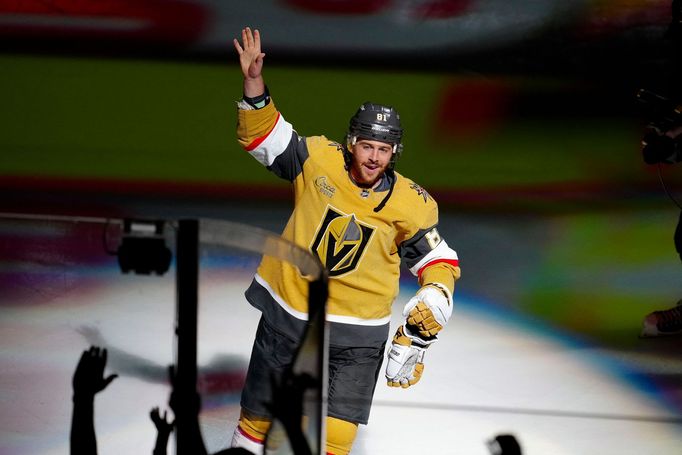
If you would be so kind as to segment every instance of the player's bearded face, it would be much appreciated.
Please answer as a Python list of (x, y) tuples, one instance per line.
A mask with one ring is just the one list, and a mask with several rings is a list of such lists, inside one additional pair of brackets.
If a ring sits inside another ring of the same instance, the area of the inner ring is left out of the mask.
[(393, 148), (392, 144), (371, 140), (359, 139), (353, 147), (351, 152), (352, 156), (351, 163), (350, 172), (353, 179), (358, 185), (365, 187), (371, 187), (375, 185), (384, 173), (388, 166), (393, 153)]

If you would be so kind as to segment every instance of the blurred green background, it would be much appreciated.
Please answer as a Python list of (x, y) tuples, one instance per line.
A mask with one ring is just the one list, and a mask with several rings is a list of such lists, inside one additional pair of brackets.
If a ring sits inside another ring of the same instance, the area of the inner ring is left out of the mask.
[[(600, 185), (641, 184), (650, 180), (638, 156), (641, 121), (636, 117), (634, 87), (630, 100), (604, 96), (601, 86), (554, 78), (475, 76), (407, 71), (324, 69), (266, 65), (265, 74), (277, 106), (302, 136), (321, 134), (342, 142), (350, 116), (365, 99), (393, 105), (400, 111), (405, 131), (405, 150), (398, 169), (429, 189), (523, 188), (547, 185)], [(0, 173), (7, 175), (38, 175), (48, 177), (132, 179), (151, 179), (175, 183), (188, 182), (277, 185), (237, 147), (235, 138), (236, 102), (241, 96), (241, 72), (233, 58), (223, 64), (7, 55), (0, 57), (0, 97), (3, 101)]]

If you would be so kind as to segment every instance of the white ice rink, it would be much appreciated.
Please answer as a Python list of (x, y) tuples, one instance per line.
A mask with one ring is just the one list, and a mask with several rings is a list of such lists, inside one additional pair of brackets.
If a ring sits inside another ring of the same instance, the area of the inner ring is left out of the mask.
[[(618, 363), (602, 351), (551, 334), (550, 330), (532, 326), (515, 316), (491, 310), (490, 306), (459, 295), (454, 316), (438, 343), (427, 352), (425, 375), (419, 384), (406, 390), (388, 388), (380, 378), (369, 425), (361, 428), (352, 453), (357, 455), (405, 453), (487, 455), (486, 441), (498, 433), (514, 433), (527, 455), (682, 454), (682, 418), (639, 385), (627, 380)], [(173, 362), (173, 328), (175, 309), (174, 274), (163, 277), (124, 275), (112, 271), (95, 274), (74, 284), (65, 282), (24, 295), (22, 301), (3, 306), (0, 321), (0, 405), (0, 455), (67, 454), (71, 407), (71, 376), (81, 352), (95, 341), (109, 348), (109, 370), (121, 375), (95, 399), (96, 426), (100, 455), (151, 454), (156, 431), (147, 414), (154, 406), (166, 407), (169, 389), (164, 380), (164, 367)], [(242, 294), (250, 279), (250, 273), (223, 269), (202, 272), (200, 304), (199, 349), (200, 376), (223, 375), (239, 377), (245, 370), (259, 313), (247, 304)], [(209, 451), (227, 447), (237, 416), (239, 391), (225, 379), (214, 384), (203, 397), (202, 428)], [(395, 306), (394, 326), (410, 289), (405, 289)]]

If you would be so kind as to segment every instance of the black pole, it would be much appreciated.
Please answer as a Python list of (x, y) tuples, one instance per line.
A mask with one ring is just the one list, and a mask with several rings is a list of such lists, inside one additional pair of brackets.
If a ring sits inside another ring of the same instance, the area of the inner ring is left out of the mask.
[(313, 453), (324, 454), (326, 449), (326, 426), (325, 419), (327, 414), (328, 382), (328, 354), (329, 350), (326, 324), (326, 307), (328, 296), (328, 277), (327, 273), (324, 269), (319, 278), (309, 283), (309, 330), (313, 330), (318, 344), (317, 359), (317, 376), (319, 379), (319, 388), (316, 392), (316, 396), (317, 408), (319, 412), (319, 420), (315, 435), (316, 439), (315, 443), (316, 447), (311, 448)]
[(184, 455), (192, 454), (196, 435), (196, 422), (199, 410), (199, 403), (196, 385), (197, 377), (197, 329), (199, 262), (199, 220), (180, 220), (177, 234), (176, 263), (176, 321), (177, 353), (176, 376), (174, 386), (180, 412), (176, 417), (176, 453)]

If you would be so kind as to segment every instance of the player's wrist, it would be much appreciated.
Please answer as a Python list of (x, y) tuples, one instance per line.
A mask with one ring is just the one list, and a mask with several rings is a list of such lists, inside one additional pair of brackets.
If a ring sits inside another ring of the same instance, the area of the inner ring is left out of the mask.
[(271, 99), (269, 91), (267, 86), (263, 84), (262, 90), (244, 90), (242, 100), (255, 109), (261, 109), (269, 104)]

